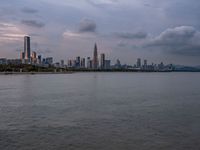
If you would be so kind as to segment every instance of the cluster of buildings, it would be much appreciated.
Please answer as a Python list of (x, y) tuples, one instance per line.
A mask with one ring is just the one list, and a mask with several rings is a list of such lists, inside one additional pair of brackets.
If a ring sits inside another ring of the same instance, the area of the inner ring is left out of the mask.
[(103, 70), (112, 68), (111, 67), (111, 62), (110, 60), (106, 60), (105, 58), (105, 54), (104, 53), (100, 54), (100, 60), (98, 56), (97, 44), (95, 42), (93, 57), (93, 59), (90, 58), (92, 57), (82, 58), (79, 56), (74, 59), (72, 59), (68, 60), (67, 66), (68, 68), (83, 69), (101, 69)]
[(162, 62), (158, 65), (153, 63), (149, 65), (145, 59), (142, 64), (141, 58), (138, 58), (136, 63), (134, 66), (126, 65), (125, 63), (123, 66), (118, 58), (116, 62), (114, 65), (111, 65), (111, 60), (107, 60), (105, 55), (106, 54), (102, 53), (98, 56), (98, 50), (96, 42), (95, 44), (93, 54), (93, 58), (89, 57), (85, 58), (80, 58), (82, 57), (78, 56), (74, 59), (67, 60), (67, 64), (66, 65), (63, 59), (59, 62), (54, 63), (53, 58), (53, 57), (42, 58), (42, 56), (37, 54), (35, 51), (31, 51), (30, 37), (25, 35), (24, 40), (24, 50), (20, 52), (20, 59), (12, 59), (0, 58), (0, 64), (16, 64), (14, 65), (23, 64), (30, 64), (34, 65), (47, 67), (52, 66), (59, 68), (78, 69), (102, 70), (115, 69), (137, 70), (146, 71), (165, 71), (172, 70), (172, 65), (167, 65), (165, 66)]
[(34, 51), (31, 51), (30, 37), (29, 36), (25, 36), (24, 39), (24, 50), (20, 52), (20, 59), (12, 59), (0, 58), (0, 64), (11, 64), (15, 65), (24, 64), (28, 64), (44, 66), (52, 65), (53, 63), (53, 57), (42, 58), (42, 56), (40, 55), (36, 55), (38, 54)]

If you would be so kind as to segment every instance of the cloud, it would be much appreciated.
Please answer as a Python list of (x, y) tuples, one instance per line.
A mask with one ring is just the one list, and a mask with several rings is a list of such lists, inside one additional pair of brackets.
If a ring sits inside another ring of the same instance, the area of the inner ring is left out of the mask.
[(88, 19), (85, 19), (81, 20), (81, 21), (79, 25), (79, 31), (80, 33), (87, 32), (95, 32), (96, 30), (96, 23), (92, 20)]
[(77, 38), (75, 39), (80, 38), (78, 39), (82, 38), (87, 39), (91, 38), (95, 38), (96, 36), (97, 35), (92, 33), (86, 32), (83, 33), (71, 31), (70, 30), (66, 30), (63, 34), (63, 37), (66, 38)]
[(190, 26), (179, 26), (181, 27), (177, 27), (170, 29), (168, 29), (163, 32), (158, 36), (150, 40), (148, 44), (146, 46), (147, 48), (150, 47), (154, 49), (156, 49), (168, 52), (174, 54), (185, 55), (189, 56), (200, 55), (200, 42), (199, 44), (200, 38), (200, 32), (195, 29), (194, 27)]
[(0, 23), (0, 42), (1, 42), (0, 44), (13, 42), (14, 41), (20, 41), (22, 39), (24, 35), (26, 35), (22, 30), (15, 25), (10, 23)]
[(20, 10), (24, 13), (30, 14), (33, 14), (38, 12), (38, 10), (30, 8), (24, 7), (24, 8)]
[(118, 1), (119, 0), (87, 0), (88, 3), (96, 7), (110, 5), (116, 4)]
[(27, 26), (38, 28), (41, 28), (45, 26), (45, 24), (41, 22), (39, 22), (35, 20), (22, 20), (21, 23)]
[(119, 38), (126, 39), (145, 39), (147, 37), (147, 33), (143, 32), (138, 32), (136, 33), (114, 33), (115, 36)]

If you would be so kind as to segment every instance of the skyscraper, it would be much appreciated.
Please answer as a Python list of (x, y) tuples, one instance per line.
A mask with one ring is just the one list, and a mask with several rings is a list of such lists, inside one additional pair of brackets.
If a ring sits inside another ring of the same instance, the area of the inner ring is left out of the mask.
[(93, 62), (93, 69), (98, 69), (98, 55), (96, 42), (94, 48)]
[(23, 60), (25, 56), (24, 52), (20, 52), (20, 59)]
[(76, 56), (76, 67), (79, 68), (80, 68), (81, 60), (79, 55), (77, 58)]
[(137, 60), (137, 68), (141, 68), (141, 59), (139, 57)]
[(24, 51), (25, 59), (29, 61), (30, 61), (31, 56), (30, 43), (30, 37), (29, 36), (25, 36), (24, 39)]
[(101, 69), (105, 69), (105, 54), (103, 53), (101, 54), (100, 63)]
[(81, 68), (85, 68), (85, 58), (81, 58)]

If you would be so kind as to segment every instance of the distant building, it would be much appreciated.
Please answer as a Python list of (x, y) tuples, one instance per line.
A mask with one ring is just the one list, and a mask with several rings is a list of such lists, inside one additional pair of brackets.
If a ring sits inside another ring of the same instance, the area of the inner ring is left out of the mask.
[(146, 70), (148, 69), (148, 66), (146, 58), (144, 61), (143, 69)]
[(24, 52), (20, 52), (20, 58), (22, 61), (25, 57), (25, 53)]
[(110, 69), (111, 67), (111, 60), (105, 60), (105, 69)]
[(98, 69), (98, 57), (97, 44), (95, 43), (93, 57), (93, 69)]
[(115, 68), (119, 69), (120, 67), (121, 69), (121, 63), (119, 59), (117, 59), (115, 66)]
[(76, 60), (72, 60), (72, 67), (76, 68), (77, 67), (76, 64), (77, 66), (77, 61)]
[(61, 60), (60, 66), (63, 67), (64, 67), (64, 60)]
[(137, 68), (141, 68), (141, 59), (139, 57), (137, 60)]
[(103, 52), (101, 55), (100, 61), (100, 65), (101, 69), (105, 69), (105, 54)]
[(81, 58), (81, 68), (85, 68), (86, 64), (85, 66), (85, 58)]
[(7, 64), (7, 59), (5, 58), (0, 58), (0, 65), (3, 65)]
[(38, 64), (41, 64), (42, 62), (42, 56), (40, 55), (38, 55)]
[(37, 54), (34, 50), (31, 55), (31, 56), (33, 59), (37, 59)]
[(7, 64), (18, 65), (22, 63), (22, 60), (20, 59), (7, 59)]
[(67, 67), (70, 68), (72, 67), (72, 60), (68, 60)]
[(52, 65), (53, 63), (53, 57), (47, 57), (46, 60), (45, 64)]
[(92, 66), (91, 62), (90, 57), (87, 57), (87, 68), (90, 69), (92, 68)]
[(76, 66), (75, 64), (76, 68), (80, 68), (80, 56), (76, 57)]
[(33, 51), (31, 55), (31, 63), (36, 64), (37, 62), (37, 53)]
[(159, 65), (158, 63), (158, 68), (161, 72), (164, 68), (164, 63), (162, 61)]
[(24, 57), (25, 55), (24, 59), (28, 60), (30, 62), (31, 57), (31, 53), (30, 42), (30, 37), (29, 36), (25, 36), (24, 39)]

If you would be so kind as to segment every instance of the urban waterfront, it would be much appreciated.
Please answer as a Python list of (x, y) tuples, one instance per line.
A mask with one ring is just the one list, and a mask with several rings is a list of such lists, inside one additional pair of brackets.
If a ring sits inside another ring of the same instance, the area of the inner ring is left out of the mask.
[(85, 149), (90, 150), (134, 150), (132, 149), (141, 150), (200, 150), (200, 86), (200, 73), (178, 73), (174, 72), (164, 73), (110, 73), (80, 73), (68, 74), (26, 75), (0, 75), (0, 150), (56, 150), (54, 149), (64, 150), (68, 149), (81, 150)]

